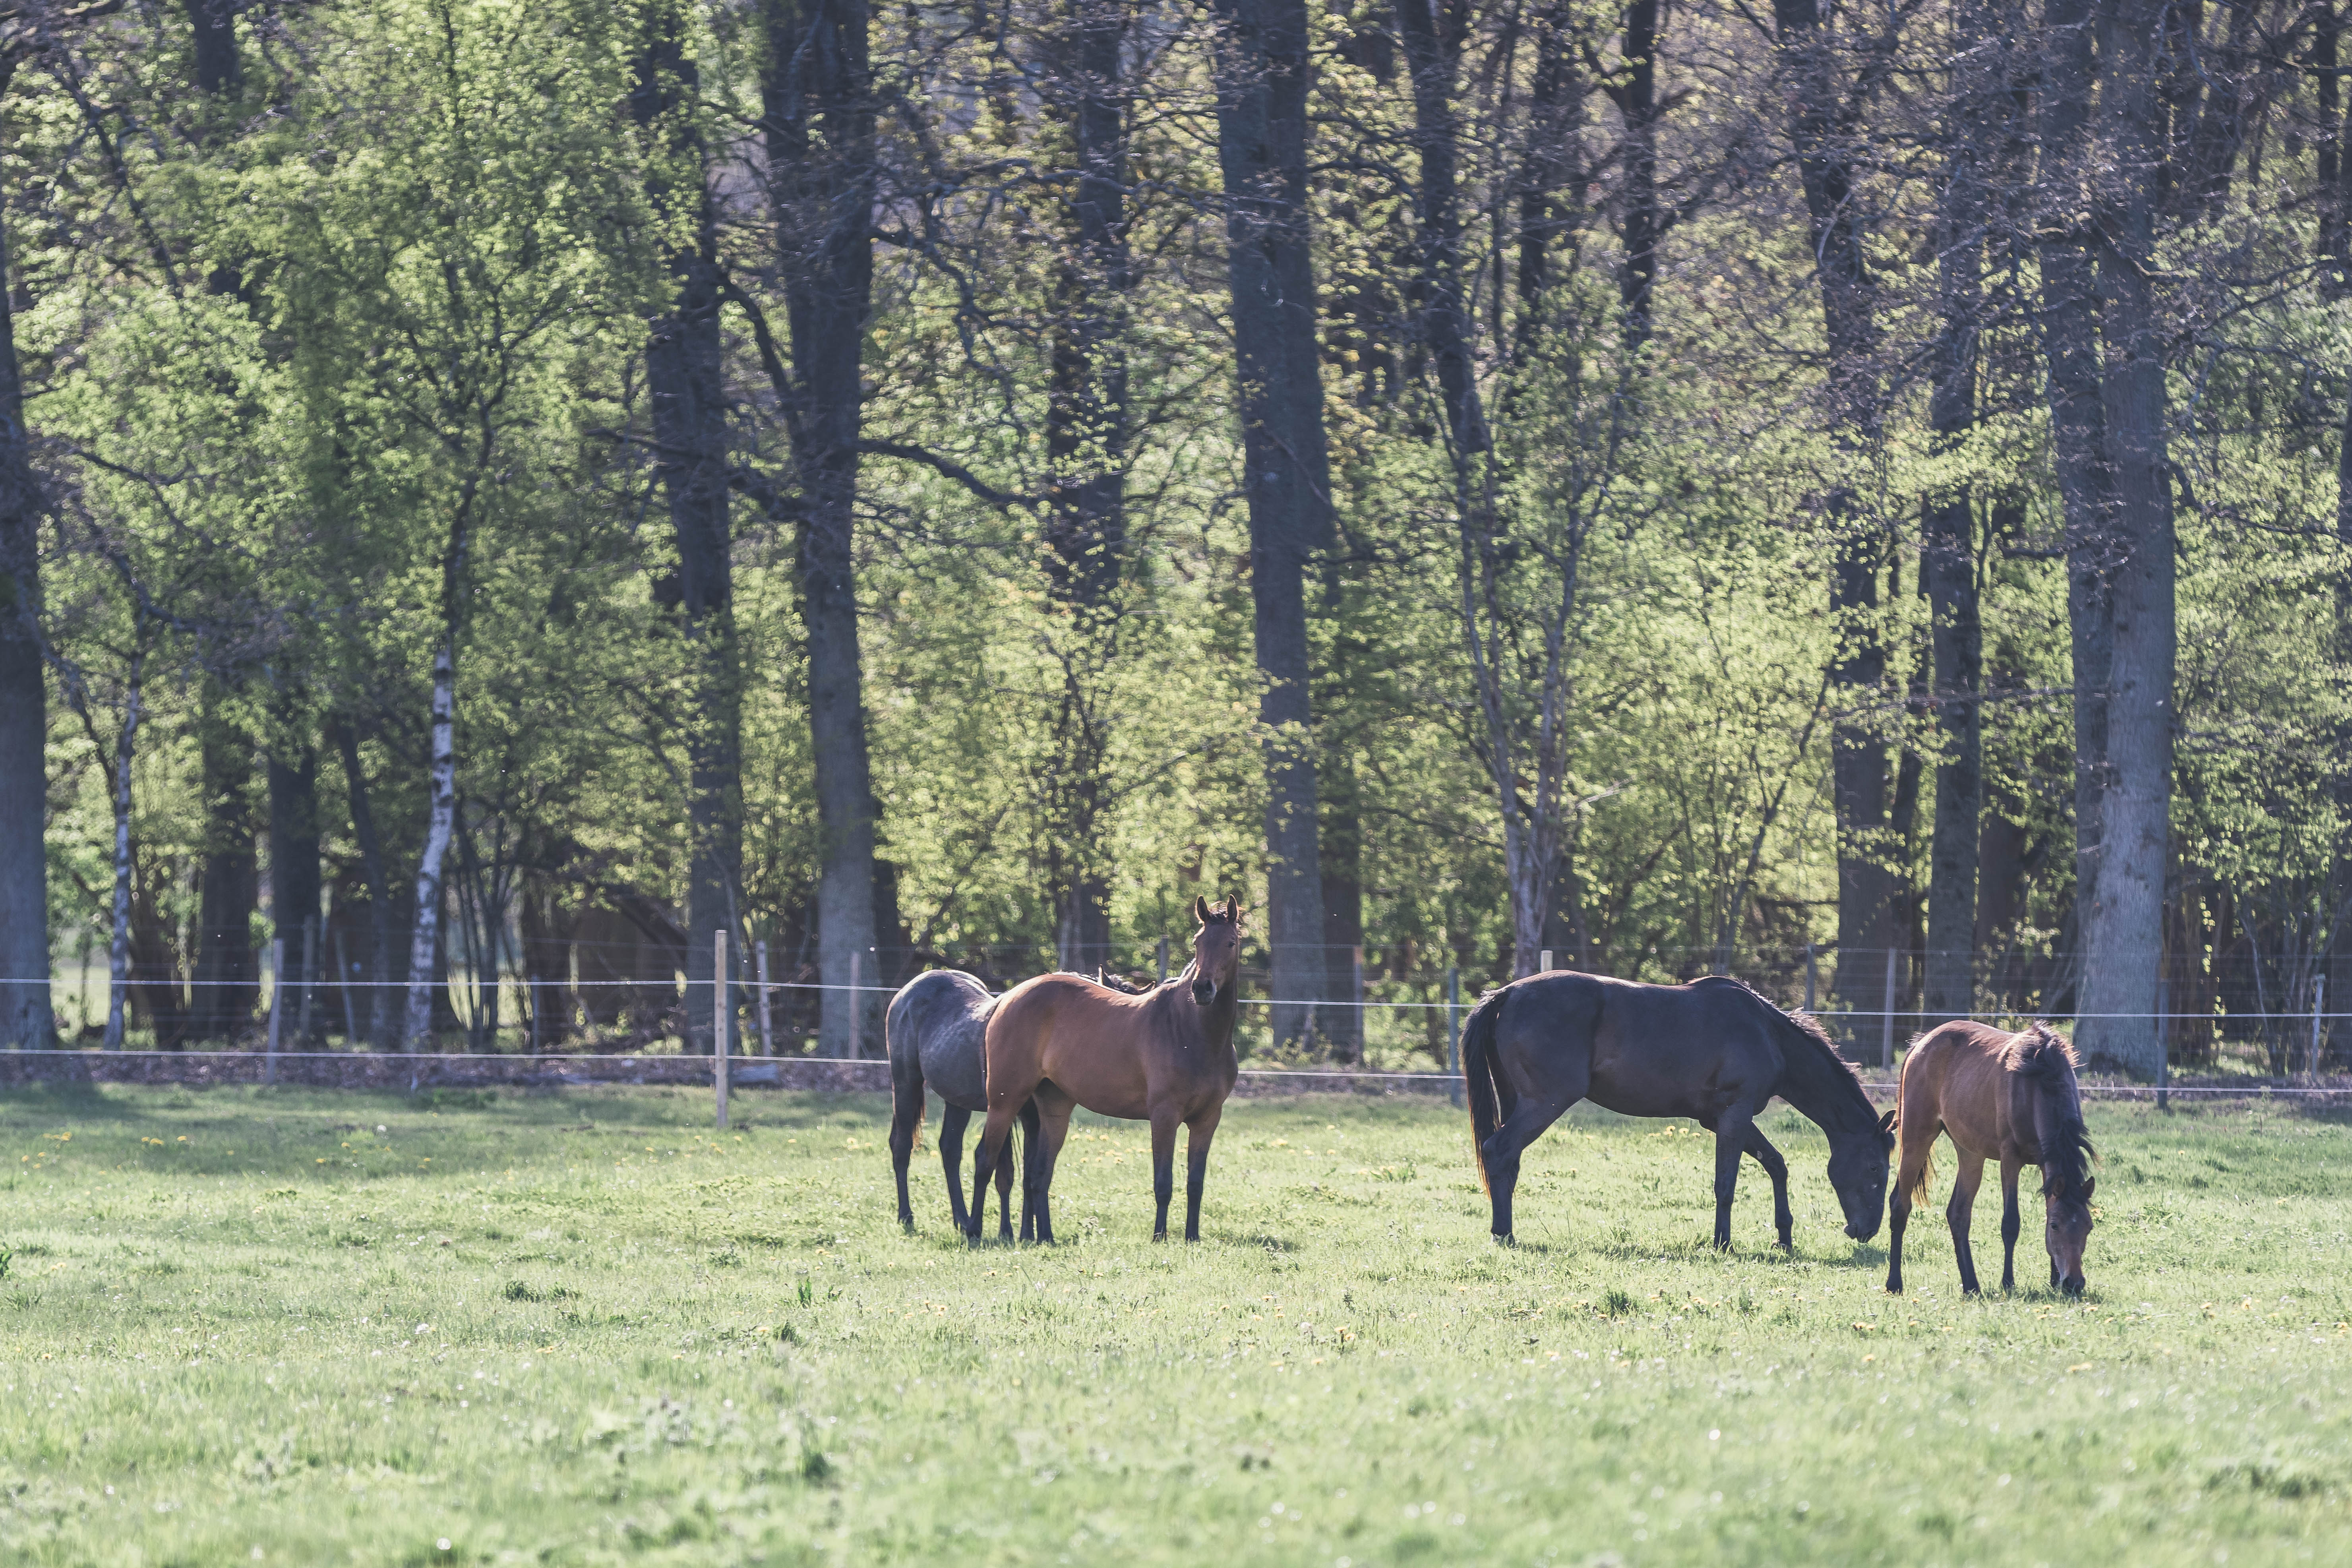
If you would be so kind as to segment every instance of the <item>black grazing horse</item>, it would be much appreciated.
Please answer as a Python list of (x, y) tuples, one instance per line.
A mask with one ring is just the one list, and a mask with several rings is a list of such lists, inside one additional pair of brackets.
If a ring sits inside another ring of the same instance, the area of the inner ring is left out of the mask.
[(1847, 1236), (1864, 1241), (1876, 1234), (1885, 1209), (1894, 1113), (1878, 1116), (1855, 1075), (1811, 1018), (1782, 1012), (1739, 981), (1712, 975), (1681, 986), (1643, 984), (1576, 973), (1554, 972), (1520, 979), (1482, 1000), (1467, 1021), (1461, 1048), (1480, 1171), (1492, 1200), (1492, 1231), (1499, 1241), (1512, 1237), (1511, 1203), (1523, 1150), (1577, 1100), (1585, 1099), (1628, 1116), (1692, 1118), (1717, 1135), (1715, 1246), (1730, 1246), (1730, 1214), (1741, 1154), (1752, 1154), (1772, 1180), (1779, 1245), (1792, 1247), (1786, 1163), (1754, 1121), (1776, 1094), (1822, 1127), (1831, 1141), (1829, 1174), (1845, 1212)]

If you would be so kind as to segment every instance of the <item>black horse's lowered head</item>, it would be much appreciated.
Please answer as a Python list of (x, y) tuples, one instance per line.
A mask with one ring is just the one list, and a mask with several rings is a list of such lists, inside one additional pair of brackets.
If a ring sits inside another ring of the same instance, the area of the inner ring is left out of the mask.
[(1889, 1110), (1866, 1131), (1830, 1134), (1829, 1176), (1845, 1214), (1845, 1235), (1856, 1241), (1868, 1241), (1876, 1235), (1886, 1210), (1890, 1157), (1895, 1142), (1895, 1111)]
[(1235, 984), (1241, 948), (1241, 907), (1237, 895), (1229, 894), (1222, 908), (1210, 905), (1204, 898), (1196, 896), (1193, 912), (1200, 926), (1193, 939), (1194, 958), (1190, 969), (1190, 992), (1196, 1005), (1207, 1006)]

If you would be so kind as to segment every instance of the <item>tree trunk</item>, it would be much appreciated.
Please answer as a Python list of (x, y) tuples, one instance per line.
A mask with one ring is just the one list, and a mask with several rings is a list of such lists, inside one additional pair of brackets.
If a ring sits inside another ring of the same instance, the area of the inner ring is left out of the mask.
[(1327, 921), (1327, 994), (1337, 1005), (1329, 1009), (1322, 1029), (1335, 1060), (1353, 1063), (1362, 1058), (1365, 1041), (1365, 1011), (1358, 1005), (1359, 957), (1363, 941), (1360, 797), (1353, 756), (1345, 745), (1326, 745), (1322, 775), (1321, 889)]
[(1647, 344), (1653, 331), (1652, 309), (1658, 268), (1658, 249), (1664, 226), (1656, 187), (1657, 131), (1663, 113), (1656, 92), (1656, 58), (1661, 16), (1660, 0), (1633, 0), (1624, 6), (1621, 56), (1625, 63), (1619, 83), (1606, 89), (1619, 109), (1623, 126), (1622, 201), (1622, 257), (1619, 279), (1623, 339), (1630, 352)]
[[(1885, 747), (1876, 726), (1857, 716), (1884, 685), (1885, 658), (1879, 629), (1877, 574), (1887, 549), (1884, 530), (1861, 513), (1854, 495), (1841, 483), (1824, 501), (1823, 511), (1836, 546), (1828, 605), (1840, 647), (1830, 668), (1841, 720), (1832, 729), (1832, 785), (1839, 862), (1839, 956), (1832, 990), (1843, 1008), (1874, 1011), (1883, 1005), (1885, 954), (1894, 944)], [(1789, 120), (1807, 210), (1828, 352), (1828, 408), (1840, 447), (1852, 456), (1875, 444), (1879, 401), (1874, 296), (1864, 258), (1865, 233), (1853, 187), (1851, 149), (1844, 139), (1842, 96), (1832, 46), (1822, 32), (1817, 0), (1774, 0)]]
[[(1981, 819), (1981, 633), (1976, 579), (1974, 503), (1969, 487), (1960, 484), (1929, 499), (1922, 520), (1921, 572), (1930, 605), (1933, 645), (1933, 701), (1939, 740), (1929, 861), (1922, 1006), (1930, 1022), (1975, 1011), (1975, 938), (1979, 826)], [(2002, 82), (1989, 58), (1997, 37), (1992, 7), (1986, 0), (1959, 0), (1953, 9), (1952, 71), (1939, 243), (1939, 333), (1935, 352), (1931, 419), (1938, 447), (1952, 451), (1974, 423), (1978, 337), (1982, 308), (1982, 257)]]
[(526, 983), (530, 991), (530, 1024), (536, 1050), (558, 1051), (571, 1039), (576, 1007), (572, 984), (568, 922), (557, 912), (555, 889), (548, 878), (527, 876), (521, 891), (518, 920)]
[[(305, 741), (300, 749), (299, 764), (290, 766), (273, 752), (267, 763), (269, 812), (269, 847), (273, 919), (277, 935), (284, 940), (287, 962), (299, 978), (299, 989), (305, 994), (315, 977), (321, 886), (319, 821), (316, 792), (318, 762), (316, 750)], [(303, 1010), (302, 995), (296, 995), (290, 1017), (299, 1017)], [(324, 1014), (311, 1008), (313, 1028), (323, 1028)], [(302, 948), (307, 929), (313, 950), (306, 956)]]
[(1324, 429), (1306, 177), (1306, 103), (1310, 66), (1304, 0), (1217, 0), (1216, 91), (1231, 304), (1250, 524), (1255, 655), (1263, 686), (1259, 712), (1265, 773), (1273, 1041), (1278, 1048), (1304, 1045), (1326, 984), (1318, 815), (1303, 574), (1309, 555), (1328, 543), (1331, 524), (1330, 484)]
[(208, 97), (234, 93), (241, 86), (241, 61), (235, 32), (236, 0), (186, 0), (192, 28), (192, 46), (197, 85)]
[(702, 138), (689, 120), (698, 67), (684, 48), (684, 20), (674, 6), (654, 12), (630, 106), (638, 124), (656, 129), (656, 144), (667, 157), (651, 192), (657, 205), (688, 201), (694, 209), (693, 238), (667, 258), (675, 292), (671, 311), (651, 322), (646, 363), (657, 469), (663, 482), (678, 556), (681, 606), (693, 669), (692, 710), (685, 721), (689, 764), (687, 986), (685, 1005), (688, 1049), (708, 1054), (713, 1047), (713, 931), (740, 930), (738, 907), (741, 870), (740, 691), (740, 659), (731, 600), (730, 477), (719, 311), (721, 276)]
[(2114, 635), (2109, 585), (2116, 495), (2100, 390), (2097, 285), (2092, 251), (2089, 114), (2094, 87), (2090, 0), (2049, 0), (2042, 41), (2042, 87), (2036, 120), (2042, 152), (2038, 257), (2042, 282), (2042, 313), (2054, 472), (2065, 518), (2075, 745), (2075, 902), (2084, 926), (2098, 900), (2099, 847), (2106, 779), (2106, 709)]
[(131, 918), (134, 866), (131, 834), (132, 772), (136, 738), (142, 717), (142, 684), (139, 655), (133, 654), (123, 718), (118, 734), (113, 768), (112, 795), (114, 842), (110, 950), (110, 994), (103, 1048), (121, 1050), (124, 1046), (125, 1013), (131, 989)]
[(1088, 973), (1109, 962), (1108, 885), (1101, 835), (1112, 785), (1106, 773), (1109, 722), (1099, 708), (1101, 673), (1113, 658), (1126, 538), (1124, 483), (1128, 451), (1127, 305), (1132, 283), (1127, 239), (1124, 50), (1128, 19), (1124, 0), (1072, 0), (1057, 85), (1078, 176), (1064, 216), (1066, 236), (1055, 283), (1045, 446), (1052, 474), (1045, 563), (1054, 600), (1062, 613), (1056, 649), (1066, 679), (1055, 715), (1055, 778), (1049, 782), (1051, 866), (1060, 963), (1065, 969)]
[(2153, 1078), (2160, 1062), (2161, 1039), (2147, 1019), (2156, 1010), (2168, 846), (2176, 650), (2174, 532), (2167, 444), (2163, 324), (2152, 287), (2158, 167), (2156, 55), (2165, 8), (2162, 0), (2118, 0), (2103, 17), (2099, 38), (2101, 147), (2108, 163), (2102, 209), (2105, 247), (2100, 271), (2106, 372), (2101, 389), (2117, 501), (2112, 587), (2113, 632), (2105, 757), (2110, 777), (2101, 827), (2098, 889), (2084, 927), (2082, 1013), (2075, 1043), (2087, 1058), (2110, 1058), (2138, 1076)]
[(817, 895), (819, 968), (824, 990), (819, 1049), (842, 1058), (875, 1045), (873, 992), (849, 992), (854, 957), (861, 987), (876, 974), (874, 900), (877, 818), (864, 711), (853, 549), (861, 418), (862, 348), (871, 307), (875, 132), (868, 72), (868, 8), (863, 0), (803, 12), (796, 0), (768, 0), (763, 132), (791, 323), (793, 445), (801, 489), (797, 564), (806, 622), (810, 720), (824, 858)]
[[(0, 235), (0, 1048), (46, 1048), (53, 1043), (55, 1026), (48, 980), (51, 961), (46, 890), (47, 693), (39, 621), (42, 611), (38, 534), (43, 501), (31, 467), (24, 419), (22, 387), (13, 335), (14, 275)], [(0, 84), (5, 84), (11, 67), (0, 66)]]
[(254, 844), (252, 787), (253, 756), (250, 739), (226, 710), (226, 695), (209, 676), (201, 697), (198, 724), (205, 828), (205, 857), (201, 876), (192, 1032), (200, 1040), (233, 1040), (249, 1022), (258, 996), (258, 964), (250, 921), (257, 904), (258, 875)]
[(430, 799), (426, 835), (419, 858), (415, 909), (410, 947), (404, 1043), (409, 1051), (429, 1050), (434, 1037), (436, 992), (446, 993), (438, 962), (443, 921), (443, 865), (453, 834), (456, 806), (454, 738), (455, 653), (452, 639), (445, 639), (436, 650), (432, 671), (431, 754), (428, 777)]
[(369, 889), (370, 945), (367, 966), (367, 1039), (380, 1048), (389, 1048), (394, 1039), (393, 1016), (398, 987), (405, 983), (405, 972), (396, 972), (398, 931), (390, 868), (373, 814), (371, 794), (359, 751), (356, 732), (347, 721), (337, 721), (334, 736), (343, 765), (353, 834), (361, 853), (362, 872)]

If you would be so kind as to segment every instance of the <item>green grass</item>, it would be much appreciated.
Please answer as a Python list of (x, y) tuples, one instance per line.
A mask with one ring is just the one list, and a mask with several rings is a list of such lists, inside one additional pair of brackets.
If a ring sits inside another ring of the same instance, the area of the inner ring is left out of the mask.
[[(1907, 1300), (1883, 1295), (1884, 1246), (1843, 1241), (1811, 1128), (1776, 1110), (1769, 1129), (1796, 1167), (1797, 1256), (1769, 1252), (1769, 1191), (1750, 1168), (1728, 1258), (1708, 1250), (1710, 1141), (1691, 1130), (1580, 1113), (1529, 1153), (1515, 1251), (1489, 1243), (1461, 1114), (1441, 1106), (1236, 1102), (1217, 1142), (1201, 1246), (1150, 1244), (1148, 1138), (1136, 1124), (1081, 1123), (1061, 1167), (1056, 1249), (965, 1249), (948, 1231), (935, 1155), (920, 1156), (917, 1235), (897, 1229), (879, 1099), (738, 1096), (738, 1131), (712, 1136), (703, 1096), (638, 1090), (413, 1101), (302, 1092), (116, 1090), (0, 1098), (0, 1558), (12, 1563), (901, 1562), (1275, 1563), (2342, 1563), (2352, 1552), (2352, 1299), (2344, 1261), (2352, 1210), (2346, 1126), (2265, 1111), (2094, 1110), (2105, 1157), (2087, 1298), (1959, 1299), (1937, 1198), (1913, 1226)], [(1998, 1196), (1979, 1199), (1979, 1268), (1998, 1279)], [(2032, 1222), (2020, 1275), (2047, 1278)]]

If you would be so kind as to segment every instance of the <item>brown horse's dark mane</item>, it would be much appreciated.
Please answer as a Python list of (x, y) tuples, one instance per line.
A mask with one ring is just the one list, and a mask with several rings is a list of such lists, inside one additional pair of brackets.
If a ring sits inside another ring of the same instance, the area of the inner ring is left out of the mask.
[(2080, 1059), (2068, 1041), (2038, 1021), (2012, 1037), (2003, 1051), (2003, 1067), (2030, 1083), (2038, 1100), (2036, 1123), (2042, 1145), (2044, 1194), (2063, 1198), (2086, 1202), (2087, 1164), (2096, 1154), (2081, 1115), (2079, 1089), (2075, 1081)]

